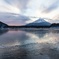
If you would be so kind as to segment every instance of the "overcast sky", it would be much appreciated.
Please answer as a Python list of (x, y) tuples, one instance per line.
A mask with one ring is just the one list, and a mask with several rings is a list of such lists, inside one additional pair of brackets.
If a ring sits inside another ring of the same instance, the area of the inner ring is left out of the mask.
[[(47, 21), (52, 22), (59, 22), (59, 0), (0, 0), (0, 21), (4, 22), (10, 25), (19, 25), (24, 24), (37, 20), (39, 18), (48, 18)], [(32, 18), (35, 17), (37, 18)]]

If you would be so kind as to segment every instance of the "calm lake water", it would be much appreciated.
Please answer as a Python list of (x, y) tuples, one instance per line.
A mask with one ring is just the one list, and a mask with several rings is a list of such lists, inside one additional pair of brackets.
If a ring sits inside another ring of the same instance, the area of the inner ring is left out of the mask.
[(59, 30), (22, 30), (24, 31), (20, 30), (0, 30), (0, 59), (59, 59)]

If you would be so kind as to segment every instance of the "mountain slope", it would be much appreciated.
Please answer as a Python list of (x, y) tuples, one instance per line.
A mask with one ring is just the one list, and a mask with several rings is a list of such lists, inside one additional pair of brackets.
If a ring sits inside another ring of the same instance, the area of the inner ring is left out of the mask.
[(50, 26), (51, 24), (43, 19), (41, 18), (33, 22), (26, 25), (27, 26)]
[(3, 28), (8, 26), (8, 25), (0, 21), (0, 28)]

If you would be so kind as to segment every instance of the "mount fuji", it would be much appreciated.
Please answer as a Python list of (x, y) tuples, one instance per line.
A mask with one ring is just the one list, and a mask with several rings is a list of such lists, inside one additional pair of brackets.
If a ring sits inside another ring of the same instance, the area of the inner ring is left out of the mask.
[(50, 26), (52, 24), (46, 21), (42, 18), (39, 18), (39, 19), (33, 22), (26, 25), (27, 26)]

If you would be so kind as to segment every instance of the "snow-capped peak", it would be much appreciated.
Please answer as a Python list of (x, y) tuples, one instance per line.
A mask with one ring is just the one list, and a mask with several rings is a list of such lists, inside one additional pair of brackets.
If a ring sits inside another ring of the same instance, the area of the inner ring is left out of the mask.
[(42, 18), (39, 18), (39, 19), (33, 22), (26, 25), (27, 26), (50, 26), (52, 24), (50, 23), (44, 20), (46, 19)]
[(36, 23), (47, 22), (42, 18), (37, 19), (39, 20), (34, 21), (34, 23)]

